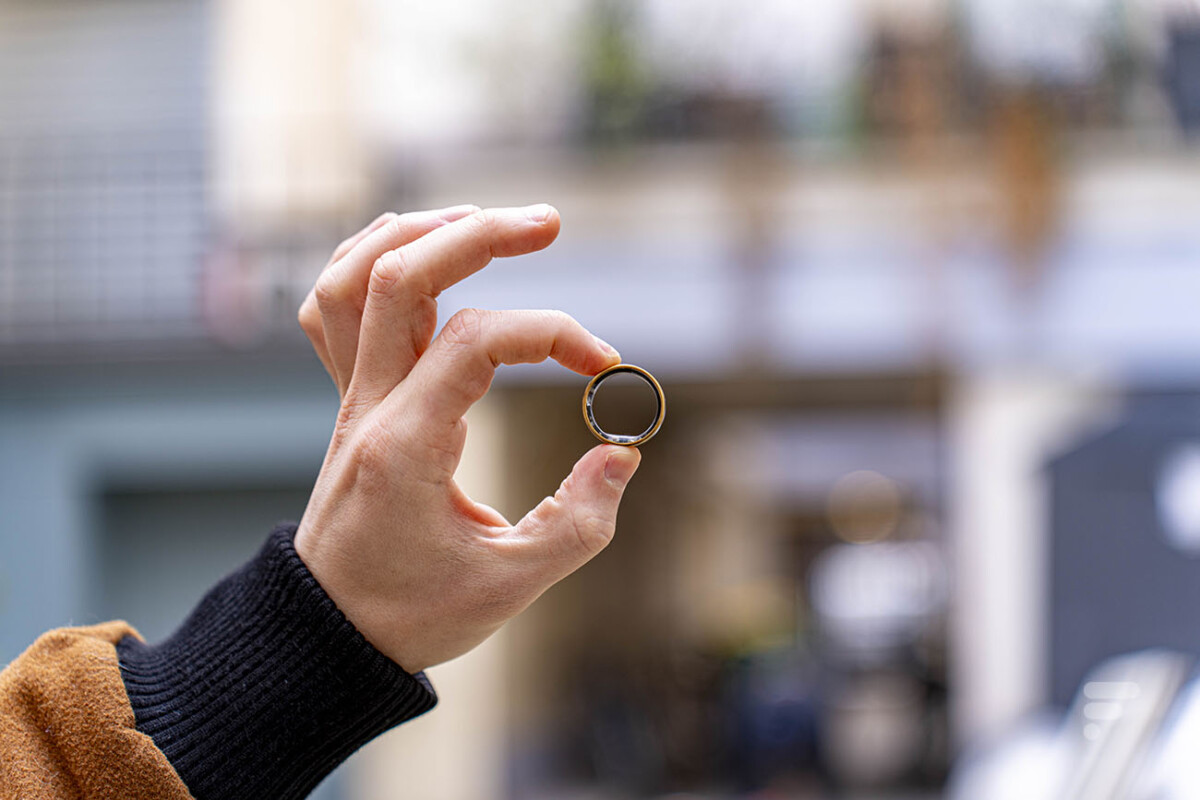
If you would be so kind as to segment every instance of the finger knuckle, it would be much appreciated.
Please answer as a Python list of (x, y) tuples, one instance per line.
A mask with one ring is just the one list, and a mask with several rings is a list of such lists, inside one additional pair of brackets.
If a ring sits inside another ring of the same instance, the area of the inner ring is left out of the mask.
[(498, 229), (500, 225), (500, 220), (494, 209), (483, 209), (474, 213), (471, 217), (476, 233), (483, 235), (489, 235)]
[(337, 278), (336, 269), (330, 268), (321, 274), (315, 283), (313, 291), (314, 297), (320, 310), (327, 311), (339, 305), (345, 299), (345, 288)]
[(486, 314), (478, 308), (464, 308), (454, 314), (445, 325), (444, 334), (451, 344), (469, 345), (479, 341), (482, 337), (486, 321)]
[(560, 310), (546, 310), (541, 313), (544, 319), (554, 327), (560, 329), (578, 327), (579, 323), (569, 314)]
[(387, 238), (392, 241), (401, 241), (405, 238), (406, 224), (408, 220), (408, 215), (393, 214), (380, 226), (385, 229)]
[(399, 287), (408, 281), (411, 271), (407, 263), (407, 259), (403, 247), (385, 253), (375, 261), (370, 274), (368, 290), (371, 295), (382, 300), (386, 300), (392, 297), (397, 291)]
[(307, 299), (300, 307), (298, 311), (297, 318), (300, 325), (303, 330), (310, 335), (316, 332), (320, 327), (320, 316), (319, 312), (315, 306), (315, 300)]

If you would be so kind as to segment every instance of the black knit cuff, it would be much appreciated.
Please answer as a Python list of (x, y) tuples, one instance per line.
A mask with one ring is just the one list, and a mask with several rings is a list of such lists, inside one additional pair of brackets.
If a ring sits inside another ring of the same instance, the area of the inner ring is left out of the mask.
[(120, 666), (138, 730), (151, 736), (197, 800), (305, 797), (330, 772), (363, 744), (385, 731), (434, 707), (436, 695), (423, 675), (410, 675), (372, 646), (343, 615), (299, 558), (293, 546), (294, 525), (277, 527), (256, 557), (214, 587), (171, 638), (152, 646), (128, 636), (118, 644)]

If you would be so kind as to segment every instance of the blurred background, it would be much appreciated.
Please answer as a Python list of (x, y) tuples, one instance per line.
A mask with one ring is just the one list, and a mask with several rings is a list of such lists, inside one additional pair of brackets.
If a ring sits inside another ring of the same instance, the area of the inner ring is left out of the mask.
[[(547, 252), (495, 265), (443, 295), (443, 319), (461, 306), (563, 308), (662, 380), (671, 412), (626, 496), (615, 543), (476, 652), (431, 671), (440, 709), (369, 744), (319, 789), (320, 798), (874, 798), (1199, 797), (1200, 698), (1190, 683), (1200, 632), (1200, 11), (1196, 0), (609, 0), (410, 2), (377, 0), (0, 0), (0, 665), (49, 627), (125, 617), (151, 639), (168, 634), (207, 587), (257, 548), (274, 521), (301, 516), (336, 414), (337, 396), (295, 322), (296, 310), (335, 244), (387, 209), (553, 202), (562, 213), (563, 235)], [(582, 378), (548, 365), (506, 369), (473, 416), (460, 483), (514, 520), (554, 488), (591, 441), (579, 415)], [(638, 430), (650, 409), (635, 385), (604, 389), (600, 421)]]

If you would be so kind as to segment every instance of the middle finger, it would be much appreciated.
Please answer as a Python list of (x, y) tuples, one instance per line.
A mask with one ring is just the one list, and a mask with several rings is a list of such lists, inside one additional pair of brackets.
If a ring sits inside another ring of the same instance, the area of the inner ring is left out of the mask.
[(558, 211), (544, 204), (521, 208), (487, 209), (441, 228), (380, 258), (372, 270), (362, 322), (361, 344), (354, 376), (355, 391), (377, 402), (403, 380), (429, 345), (437, 324), (437, 295), (485, 266), (494, 258), (520, 255), (543, 249), (553, 242), (559, 231)]

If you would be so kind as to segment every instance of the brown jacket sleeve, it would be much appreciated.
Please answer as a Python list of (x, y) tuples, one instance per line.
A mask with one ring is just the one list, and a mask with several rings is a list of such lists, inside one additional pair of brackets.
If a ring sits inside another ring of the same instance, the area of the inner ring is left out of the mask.
[(125, 622), (56, 630), (42, 636), (0, 675), (0, 800), (119, 798), (123, 800), (299, 800), (363, 744), (387, 730), (434, 707), (438, 698), (423, 674), (411, 675), (372, 646), (328, 597), (294, 550), (295, 524), (284, 524), (274, 530), (256, 556), (216, 584), (170, 637), (149, 646)]
[(136, 632), (124, 622), (111, 622), (91, 627), (58, 629), (44, 634), (0, 674), (0, 798), (63, 800), (110, 798), (128, 800), (192, 800), (187, 788), (153, 740), (135, 728), (135, 719), (118, 664), (115, 643)]

